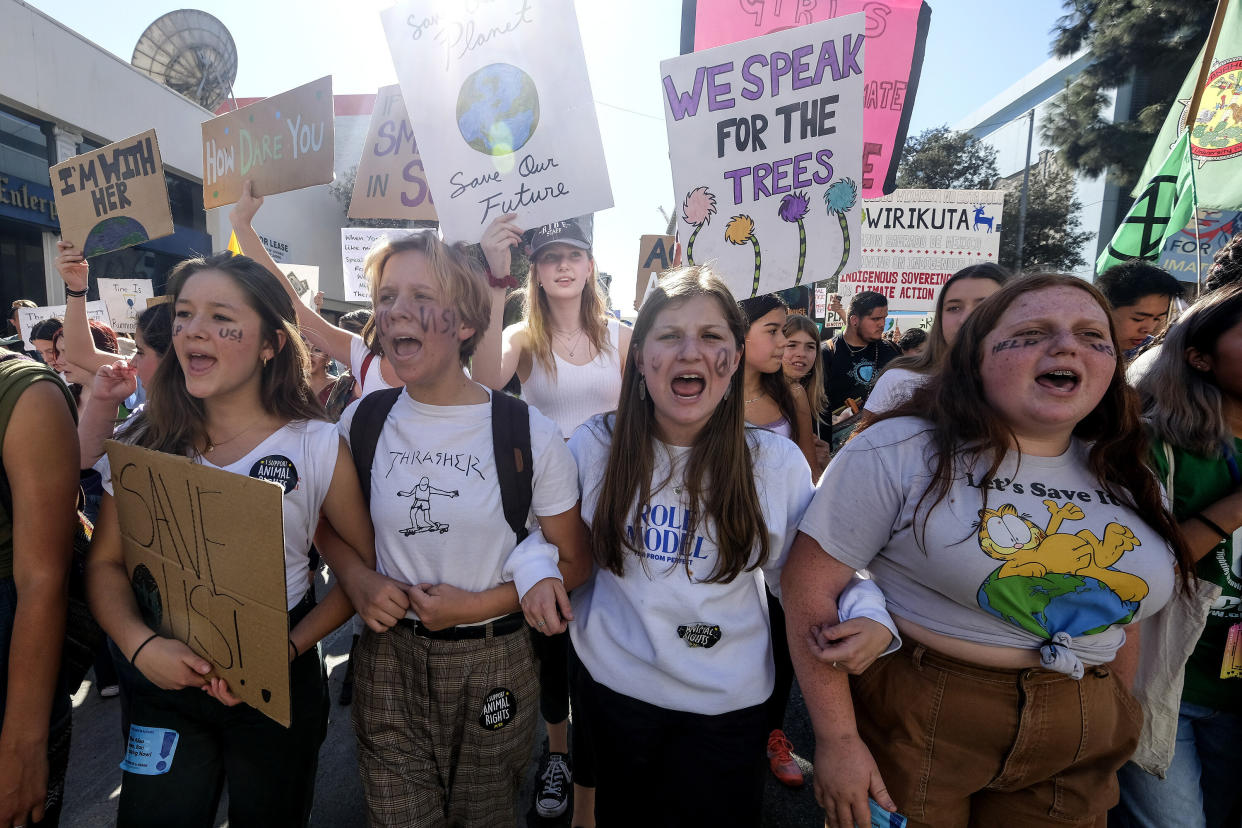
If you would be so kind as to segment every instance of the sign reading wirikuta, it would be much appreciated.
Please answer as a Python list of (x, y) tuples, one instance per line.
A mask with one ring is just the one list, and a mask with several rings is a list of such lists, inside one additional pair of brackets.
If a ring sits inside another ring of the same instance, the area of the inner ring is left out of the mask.
[(830, 278), (857, 267), (858, 204), (862, 157), (864, 14), (858, 13), (669, 59), (660, 64), (675, 195), (680, 200), (676, 230), (688, 263), (714, 263), (739, 299)]
[(613, 200), (578, 27), (572, 0), (495, 0), (483, 3), (463, 3), (458, 0), (406, 0), (381, 13), (388, 43), (444, 236), (451, 241), (477, 242), (494, 217), (514, 211), (518, 225), (527, 228), (612, 207)]
[(907, 189), (894, 191), (891, 195), (865, 201), (861, 216), (860, 268), (842, 275), (837, 285), (829, 284), (828, 288), (841, 294), (848, 308), (849, 298), (861, 291), (874, 291), (886, 295), (890, 311), (933, 311), (939, 287), (955, 272), (970, 265), (997, 262), (1002, 230), (1001, 224), (1005, 194), (1003, 190), (960, 191)]
[(276, 484), (193, 463), (189, 459), (109, 441), (105, 444), (110, 462), (115, 503), (127, 572), (144, 621), (159, 634), (182, 641), (212, 665), (214, 675), (227, 679), (231, 693), (284, 726), (290, 726), (288, 623), (284, 555), (283, 488)]
[(421, 158), (399, 86), (394, 84), (380, 89), (376, 97), (368, 134), (358, 166), (348, 214), (351, 219), (382, 219), (435, 220), (437, 216), (427, 183)]
[(129, 247), (172, 234), (174, 230), (162, 163), (155, 131), (149, 131), (77, 156), (54, 166), (49, 171), (60, 221), (62, 239), (74, 243), (88, 257)]
[(234, 203), (240, 199), (244, 180), (253, 179), (254, 195), (261, 196), (332, 182), (334, 161), (334, 114), (331, 76), (327, 76), (302, 86), (206, 121), (202, 125), (204, 170), (203, 187), (204, 207), (208, 209)]

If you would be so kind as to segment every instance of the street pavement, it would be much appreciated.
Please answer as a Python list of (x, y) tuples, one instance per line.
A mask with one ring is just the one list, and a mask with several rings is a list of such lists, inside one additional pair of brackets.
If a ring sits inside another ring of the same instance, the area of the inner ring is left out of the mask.
[[(61, 821), (63, 828), (106, 828), (114, 825), (121, 775), (119, 768), (124, 746), (120, 731), (118, 699), (101, 699), (92, 687), (93, 673), (74, 698), (73, 743), (67, 781), (67, 798)], [(361, 786), (356, 768), (355, 743), (348, 708), (336, 703), (345, 671), (351, 630), (347, 624), (324, 641), (332, 705), (328, 735), (320, 751), (315, 800), (311, 821), (312, 828), (351, 828), (365, 825)], [(796, 683), (786, 719), (786, 732), (795, 747), (795, 753), (807, 777), (807, 784), (796, 790), (785, 788), (768, 775), (762, 828), (823, 826), (823, 814), (816, 804), (811, 788), (810, 765), (803, 757), (813, 756), (812, 730)], [(522, 811), (526, 828), (570, 828), (569, 815), (553, 820), (538, 818), (533, 809), (532, 794), (537, 763), (547, 748), (541, 726), (526, 784), (522, 788)], [(223, 802), (214, 825), (227, 826), (227, 802)]]

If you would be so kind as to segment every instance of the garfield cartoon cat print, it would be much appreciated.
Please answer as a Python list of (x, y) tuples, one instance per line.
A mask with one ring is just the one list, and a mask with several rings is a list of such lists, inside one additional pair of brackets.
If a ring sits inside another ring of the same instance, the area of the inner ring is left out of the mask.
[(1149, 591), (1147, 582), (1122, 568), (1124, 555), (1142, 545), (1132, 530), (1119, 522), (1108, 522), (1099, 536), (1088, 527), (1072, 533), (1073, 524), (1089, 518), (1076, 503), (1042, 500), (1048, 518), (1038, 522), (1034, 516), (1021, 514), (1012, 503), (980, 510), (976, 533), (981, 552), (1003, 563), (989, 574), (977, 592), (978, 605), (986, 611), (1045, 639), (1062, 632), (1074, 637), (1102, 632), (1111, 626), (1130, 622)]

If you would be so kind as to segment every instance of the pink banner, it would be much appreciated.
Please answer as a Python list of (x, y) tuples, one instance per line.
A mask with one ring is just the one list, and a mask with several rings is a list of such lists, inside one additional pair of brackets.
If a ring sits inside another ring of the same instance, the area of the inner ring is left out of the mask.
[(861, 11), (866, 13), (866, 37), (862, 197), (871, 199), (891, 192), (895, 187), (897, 165), (905, 139), (920, 73), (931, 8), (922, 0), (736, 0), (697, 0), (692, 44), (695, 51)]

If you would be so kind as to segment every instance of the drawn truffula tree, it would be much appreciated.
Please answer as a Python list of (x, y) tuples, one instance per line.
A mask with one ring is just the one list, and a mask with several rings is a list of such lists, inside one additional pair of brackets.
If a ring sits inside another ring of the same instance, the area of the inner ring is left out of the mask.
[(396, 493), (400, 497), (412, 497), (413, 501), (410, 508), (410, 526), (399, 531), (406, 537), (423, 532), (437, 531), (444, 534), (450, 528), (448, 524), (436, 522), (431, 516), (431, 495), (438, 495), (455, 498), (460, 494), (457, 490), (450, 491), (440, 489), (431, 485), (425, 475), (408, 491)]
[(778, 214), (784, 221), (797, 223), (799, 231), (799, 255), (795, 282), (795, 286), (800, 285), (803, 277), (806, 257), (806, 233), (803, 219), (809, 211), (809, 200), (805, 192), (793, 192), (783, 197), (778, 208)]
[(741, 245), (751, 241), (754, 248), (754, 275), (751, 297), (758, 295), (761, 270), (761, 254), (759, 242), (754, 232), (755, 223), (751, 217), (743, 214), (733, 217), (725, 227), (725, 240), (732, 244)]
[(716, 197), (705, 187), (697, 187), (689, 192), (682, 204), (682, 215), (685, 222), (695, 228), (688, 241), (686, 249), (687, 264), (694, 265), (693, 250), (695, 240), (700, 230), (710, 222), (710, 218), (716, 211)]
[(836, 215), (840, 224), (843, 237), (843, 250), (839, 264), (833, 276), (825, 283), (829, 291), (835, 291), (839, 285), (839, 277), (847, 264), (851, 248), (851, 241), (847, 219), (847, 214), (854, 206), (857, 200), (857, 185), (851, 178), (841, 178), (831, 184), (824, 193), (824, 201), (829, 215)]

